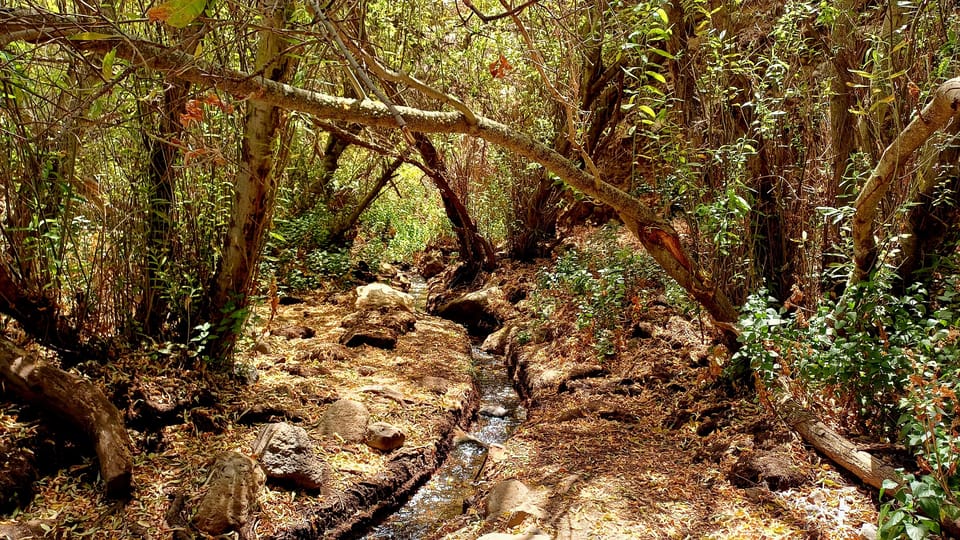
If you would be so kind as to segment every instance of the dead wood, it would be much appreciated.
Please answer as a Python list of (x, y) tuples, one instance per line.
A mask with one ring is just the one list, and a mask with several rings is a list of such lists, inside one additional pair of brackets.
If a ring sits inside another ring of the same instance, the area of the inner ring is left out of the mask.
[[(817, 419), (816, 415), (802, 407), (791, 395), (785, 395), (777, 405), (777, 411), (783, 421), (793, 429), (806, 441), (842, 468), (852, 473), (865, 483), (879, 490), (885, 480), (889, 480), (897, 483), (900, 490), (909, 489), (902, 477), (895, 469), (883, 461), (860, 449), (853, 443)], [(940, 520), (942, 528), (955, 538), (960, 538), (960, 521), (938, 516), (927, 516), (933, 519)], [(897, 490), (888, 490), (888, 494), (894, 494)]]
[(100, 463), (100, 472), (105, 484), (107, 496), (120, 498), (129, 496), (131, 491), (132, 467), (131, 440), (124, 426), (121, 414), (96, 385), (78, 376), (55, 367), (16, 346), (8, 340), (0, 338), (0, 381), (11, 394), (78, 429), (85, 442), (92, 443)]

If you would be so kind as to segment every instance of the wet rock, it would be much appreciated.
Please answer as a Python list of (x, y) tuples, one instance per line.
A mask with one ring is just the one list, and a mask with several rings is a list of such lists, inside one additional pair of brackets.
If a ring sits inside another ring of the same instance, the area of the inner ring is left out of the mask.
[(327, 407), (322, 420), (322, 434), (329, 436), (339, 436), (349, 442), (361, 442), (365, 440), (369, 416), (369, 412), (363, 404), (349, 399), (340, 399)]
[(424, 279), (429, 279), (438, 275), (445, 269), (445, 265), (441, 257), (435, 253), (430, 253), (422, 260), (420, 267), (420, 273)]
[(512, 325), (508, 325), (488, 335), (481, 345), (481, 350), (494, 354), (504, 354), (509, 337), (509, 334), (513, 329)]
[(500, 418), (505, 417), (510, 413), (507, 409), (500, 405), (487, 405), (482, 407), (478, 411), (480, 415), (491, 417)]
[(265, 474), (254, 460), (238, 452), (228, 451), (217, 456), (206, 484), (207, 489), (191, 522), (196, 529), (211, 535), (218, 535), (239, 529), (249, 521), (255, 509), (258, 494), (265, 481)]
[(413, 297), (406, 293), (397, 290), (383, 283), (373, 283), (363, 286), (357, 288), (357, 298), (355, 306), (359, 310), (387, 308), (391, 308), (401, 309), (412, 313), (414, 309)]
[(386, 452), (394, 450), (403, 446), (405, 439), (405, 434), (398, 428), (390, 424), (383, 422), (376, 422), (368, 426), (366, 439), (365, 443), (372, 448)]
[(764, 452), (754, 453), (750, 452), (742, 455), (727, 474), (728, 480), (735, 486), (743, 488), (754, 487), (764, 483), (770, 490), (777, 491), (785, 490), (800, 486), (806, 481), (806, 476), (793, 462), (792, 458), (786, 454), (775, 452)]
[(500, 482), (493, 487), (486, 499), (485, 512), (485, 517), (495, 516), (512, 511), (524, 503), (529, 492), (529, 488), (522, 482), (516, 479), (509, 479)]
[(442, 317), (449, 319), (464, 325), (471, 334), (478, 335), (487, 334), (497, 329), (503, 321), (515, 314), (514, 308), (506, 299), (500, 287), (490, 287), (482, 290), (472, 292), (447, 302), (439, 307), (437, 314)]
[(314, 329), (305, 326), (297, 325), (292, 325), (290, 326), (282, 327), (271, 331), (272, 335), (283, 337), (287, 339), (293, 339), (297, 338), (302, 339), (309, 339), (315, 337), (316, 333)]
[(258, 456), (267, 477), (300, 488), (313, 491), (322, 489), (328, 479), (327, 466), (314, 452), (314, 443), (304, 428), (281, 422), (267, 425), (263, 427), (252, 447), (253, 454)]

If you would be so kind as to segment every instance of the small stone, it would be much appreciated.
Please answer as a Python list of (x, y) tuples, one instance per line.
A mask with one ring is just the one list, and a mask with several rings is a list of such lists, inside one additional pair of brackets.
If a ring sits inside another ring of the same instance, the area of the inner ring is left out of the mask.
[(367, 431), (367, 424), (369, 420), (369, 412), (363, 404), (349, 399), (340, 399), (327, 407), (322, 420), (322, 434), (329, 436), (339, 436), (349, 442), (361, 442), (365, 440)]
[(386, 452), (394, 450), (401, 447), (405, 441), (405, 434), (398, 428), (390, 424), (382, 422), (377, 422), (368, 426), (366, 440), (366, 444), (372, 448)]
[(370, 376), (376, 373), (377, 369), (375, 367), (364, 365), (357, 368), (358, 373), (362, 376)]
[(420, 381), (421, 386), (425, 389), (433, 393), (440, 394), (444, 394), (452, 385), (451, 381), (444, 378), (432, 376), (424, 376)]
[(260, 354), (271, 354), (272, 348), (268, 342), (264, 341), (260, 341), (253, 347), (253, 351)]
[(505, 417), (510, 413), (507, 409), (502, 406), (498, 405), (487, 405), (479, 408), (479, 414), (485, 416), (499, 418)]
[(493, 487), (486, 500), (485, 515), (488, 517), (510, 512), (521, 505), (526, 499), (530, 489), (522, 482), (516, 479), (509, 479), (498, 483)]
[(280, 336), (289, 339), (293, 339), (297, 338), (302, 339), (308, 339), (313, 338), (316, 334), (315, 330), (306, 326), (294, 325), (280, 328), (272, 331), (272, 335)]
[(863, 523), (858, 532), (860, 540), (876, 540), (878, 535), (878, 531), (877, 526), (871, 523)]

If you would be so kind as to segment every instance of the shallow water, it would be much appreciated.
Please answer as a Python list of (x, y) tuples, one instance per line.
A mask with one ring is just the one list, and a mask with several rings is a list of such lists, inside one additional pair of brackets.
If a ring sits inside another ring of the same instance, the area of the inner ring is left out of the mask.
[[(435, 473), (411, 498), (406, 504), (375, 527), (364, 538), (370, 540), (379, 539), (414, 540), (425, 537), (438, 529), (451, 519), (463, 513), (463, 500), (473, 494), (473, 480), (482, 464), (486, 450), (478, 444), (467, 442), (454, 447), (443, 464)], [(470, 434), (487, 444), (503, 444), (527, 414), (524, 410), (507, 374), (501, 357), (488, 354), (474, 347), (472, 353), (477, 372), (481, 395), (481, 407), (488, 405), (501, 405), (509, 411), (505, 417), (495, 418), (480, 415), (471, 428)]]

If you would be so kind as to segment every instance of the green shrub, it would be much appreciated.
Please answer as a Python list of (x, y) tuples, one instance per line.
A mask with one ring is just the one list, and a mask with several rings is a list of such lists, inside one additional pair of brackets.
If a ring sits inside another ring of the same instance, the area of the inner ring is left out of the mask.
[(640, 299), (650, 289), (663, 287), (659, 269), (649, 255), (620, 245), (617, 238), (621, 227), (608, 225), (602, 228), (589, 238), (584, 249), (570, 249), (558, 258), (553, 269), (540, 271), (537, 280), (537, 287), (531, 296), (541, 324), (545, 324), (560, 311), (574, 311), (577, 329), (588, 331), (590, 344), (596, 356), (601, 359), (616, 354), (624, 329), (628, 326), (634, 307), (640, 304)]
[(832, 398), (855, 412), (869, 429), (900, 439), (916, 455), (920, 476), (905, 475), (908, 490), (890, 491), (895, 484), (885, 485), (885, 491), (893, 497), (883, 504), (880, 516), (879, 538), (923, 538), (939, 533), (938, 519), (959, 514), (956, 496), (960, 484), (956, 469), (960, 463), (960, 421), (956, 413), (956, 389), (960, 383), (958, 310), (960, 297), (957, 278), (952, 277), (937, 285), (943, 290), (935, 296), (919, 286), (912, 286), (905, 295), (894, 295), (890, 281), (882, 277), (876, 281), (862, 283), (849, 290), (834, 304), (827, 303), (808, 319), (798, 314), (787, 315), (762, 293), (749, 299), (740, 320), (742, 349), (733, 357), (733, 366), (748, 363), (759, 380), (768, 384), (783, 376), (792, 376), (809, 390)]

